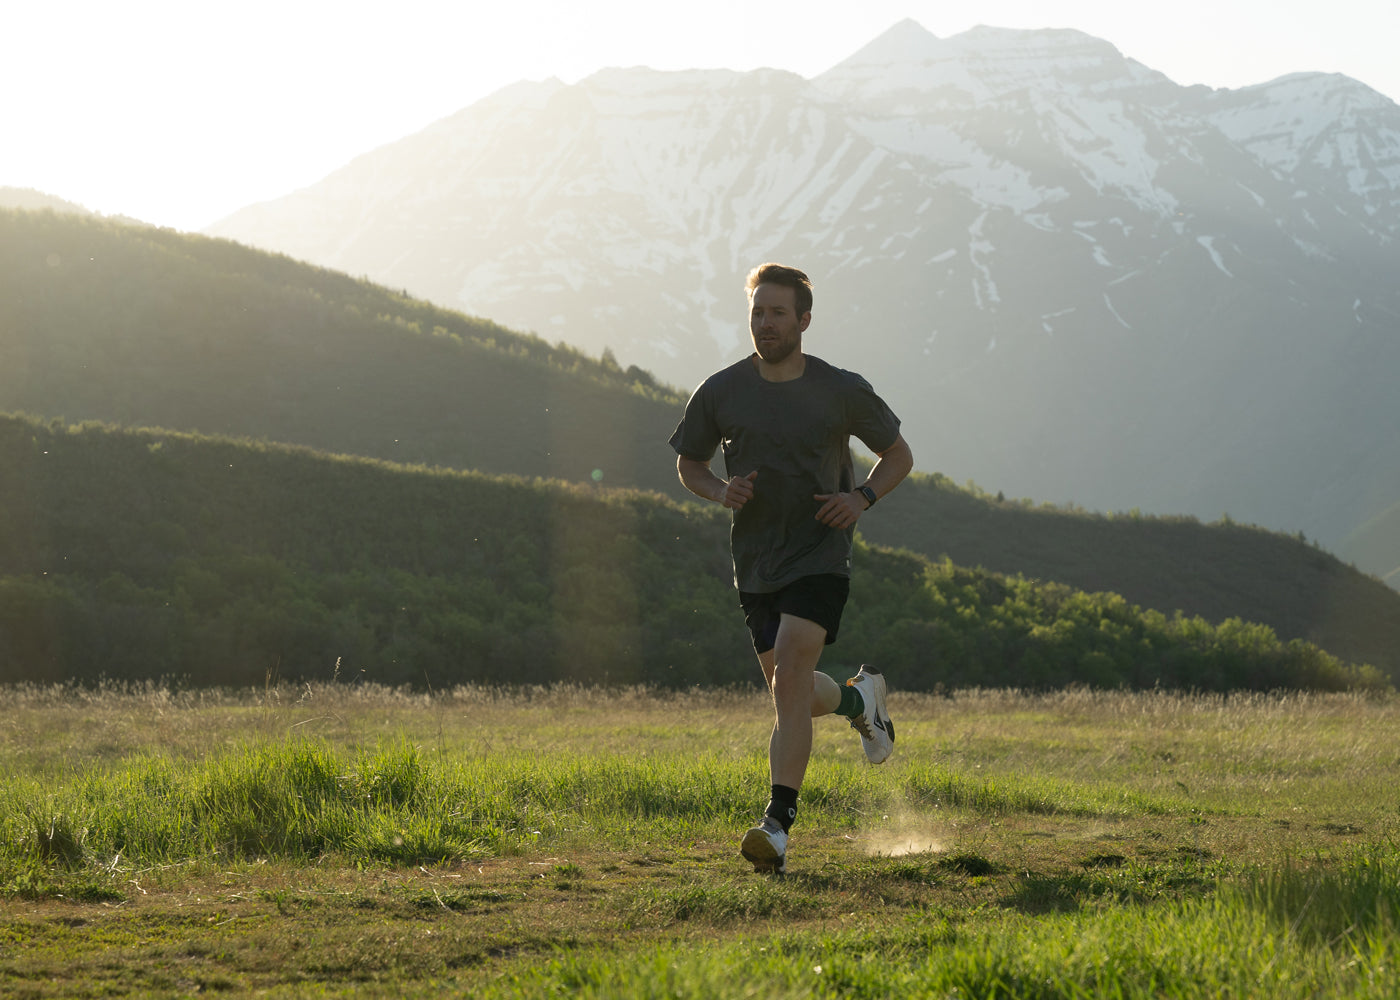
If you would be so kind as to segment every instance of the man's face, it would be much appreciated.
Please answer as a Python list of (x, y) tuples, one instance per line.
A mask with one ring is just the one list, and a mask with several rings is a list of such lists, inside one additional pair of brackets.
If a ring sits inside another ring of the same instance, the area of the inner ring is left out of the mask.
[(768, 283), (758, 284), (750, 298), (750, 329), (756, 352), (763, 361), (770, 364), (780, 363), (801, 347), (801, 336), (810, 322), (810, 312), (798, 316), (795, 305), (796, 291), (790, 287)]

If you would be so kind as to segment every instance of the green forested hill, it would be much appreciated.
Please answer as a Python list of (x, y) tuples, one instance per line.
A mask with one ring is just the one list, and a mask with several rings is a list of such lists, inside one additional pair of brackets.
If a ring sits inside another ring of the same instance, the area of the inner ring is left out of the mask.
[(896, 491), (860, 523), (869, 540), (950, 558), (957, 564), (1063, 582), (1091, 592), (1110, 590), (1141, 606), (1219, 621), (1232, 617), (1267, 624), (1282, 636), (1314, 642), (1345, 659), (1386, 665), (1386, 670), (1400, 670), (1400, 593), (1298, 537), (1271, 532), (1225, 520), (1207, 526), (1192, 518), (1145, 517), (1132, 514), (1096, 515), (1000, 499), (957, 487), (937, 475), (921, 477)]
[[(641, 372), (414, 300), (352, 278), (223, 241), (72, 215), (0, 210), (0, 408), (73, 421), (92, 420), (249, 437), (392, 461), (654, 490), (683, 501), (667, 439), (679, 416), (683, 396)], [(868, 540), (964, 565), (1066, 583), (1080, 590), (1118, 592), (1132, 604), (1221, 622), (1233, 617), (1266, 624), (1285, 638), (1306, 638), (1348, 660), (1394, 668), (1400, 652), (1400, 594), (1298, 539), (1226, 523), (1205, 526), (1192, 519), (1110, 517), (1000, 500), (933, 475), (915, 475), (861, 523)], [(937, 469), (938, 454), (909, 429), (919, 467)]]
[[(364, 678), (386, 684), (596, 682), (669, 685), (753, 683), (757, 673), (729, 580), (726, 521), (721, 509), (677, 504), (655, 494), (401, 466), (258, 442), (0, 417), (0, 671), (0, 681), (167, 677), (198, 685), (262, 683), (266, 678)], [(862, 544), (857, 554), (857, 581), (840, 642), (823, 662), (836, 673), (866, 659), (881, 664), (905, 690), (971, 685), (1238, 688), (1385, 686), (1376, 669), (1351, 667), (1302, 641), (1280, 642), (1268, 628), (1232, 620), (1219, 625), (1137, 609), (1119, 597), (995, 575)]]
[(666, 442), (680, 400), (646, 376), (478, 320), (413, 301), (363, 282), (223, 241), (66, 215), (0, 210), (0, 410), (264, 438), (397, 461), (586, 480), (598, 469), (605, 484), (670, 484), (664, 468), (673, 458)]

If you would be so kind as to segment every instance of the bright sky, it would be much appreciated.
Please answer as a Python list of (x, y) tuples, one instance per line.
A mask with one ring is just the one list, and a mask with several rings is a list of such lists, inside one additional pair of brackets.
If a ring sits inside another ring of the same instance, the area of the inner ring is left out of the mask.
[(106, 214), (123, 214), (184, 230), (200, 229), (241, 207), (310, 185), (357, 155), (416, 131), (512, 82), (556, 77), (571, 84), (604, 67), (786, 69), (810, 77), (834, 65), (905, 17), (944, 38), (979, 24), (1019, 28), (1072, 27), (1107, 40), (1125, 54), (1183, 84), (1240, 87), (1297, 71), (1342, 72), (1400, 100), (1400, 1), (1383, 0), (1179, 0), (1158, 4), (1113, 0), (878, 0), (810, 5), (811, 15), (794, 14), (801, 6), (718, 0), (683, 5), (644, 0), (375, 0), (248, 0), (221, 4), (206, 0), (16, 0), (0, 10), (0, 186), (37, 188)]

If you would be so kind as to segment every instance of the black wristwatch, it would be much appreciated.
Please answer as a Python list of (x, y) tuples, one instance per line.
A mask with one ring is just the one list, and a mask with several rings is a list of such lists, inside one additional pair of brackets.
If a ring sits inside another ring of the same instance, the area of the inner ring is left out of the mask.
[(867, 503), (867, 509), (874, 506), (878, 499), (877, 495), (872, 488), (867, 485), (859, 485), (855, 491), (866, 497)]

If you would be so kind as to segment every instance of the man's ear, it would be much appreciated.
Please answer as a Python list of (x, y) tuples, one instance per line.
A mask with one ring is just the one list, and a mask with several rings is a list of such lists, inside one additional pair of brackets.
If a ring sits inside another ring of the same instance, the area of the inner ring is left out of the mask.
[(810, 323), (811, 317), (810, 310), (801, 316), (799, 322), (799, 333), (805, 332)]

